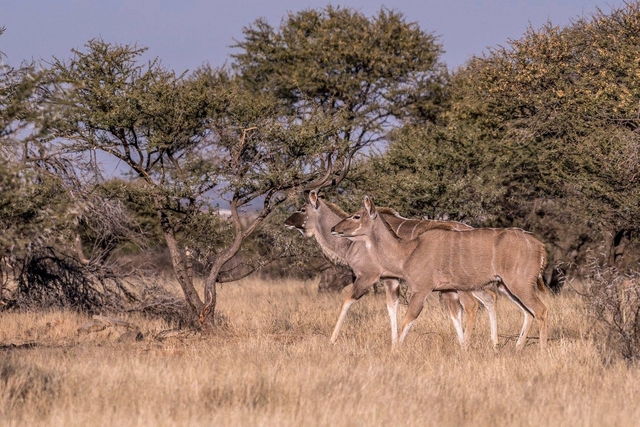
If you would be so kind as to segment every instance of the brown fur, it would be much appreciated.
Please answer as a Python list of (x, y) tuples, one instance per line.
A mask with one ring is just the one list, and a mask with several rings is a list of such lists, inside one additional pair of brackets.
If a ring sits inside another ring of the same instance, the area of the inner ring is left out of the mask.
[(333, 212), (337, 215), (344, 218), (350, 215), (335, 204), (328, 201), (324, 199), (321, 199), (324, 204)]

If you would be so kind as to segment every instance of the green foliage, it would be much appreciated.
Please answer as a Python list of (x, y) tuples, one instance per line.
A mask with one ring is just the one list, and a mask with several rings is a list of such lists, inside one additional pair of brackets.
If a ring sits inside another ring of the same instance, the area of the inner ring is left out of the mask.
[(405, 117), (411, 108), (432, 121), (442, 102), (441, 83), (446, 73), (442, 64), (438, 62), (442, 49), (435, 36), (424, 32), (414, 23), (408, 23), (400, 13), (383, 9), (371, 19), (352, 9), (329, 6), (320, 10), (308, 10), (289, 14), (277, 30), (261, 19), (243, 30), (245, 38), (234, 46), (242, 52), (231, 56), (236, 60), (233, 65), (247, 85), (257, 91), (268, 91), (303, 113), (309, 113), (310, 105), (318, 105), (326, 112), (345, 111), (351, 121), (345, 132), (346, 138), (363, 143), (383, 137), (390, 125), (389, 119)]
[(600, 214), (595, 225), (607, 230), (635, 227), (639, 215), (638, 164), (637, 106), (640, 99), (640, 64), (637, 59), (640, 53), (640, 5), (631, 4), (606, 16), (600, 13), (588, 19), (579, 19), (566, 29), (548, 25), (537, 31), (530, 29), (522, 39), (512, 42), (509, 48), (495, 49), (488, 57), (472, 59), (461, 78), (465, 80), (456, 94), (459, 100), (452, 112), (452, 119), (463, 122), (473, 115), (483, 117), (477, 122), (480, 136), (491, 136), (495, 147), (511, 163), (511, 168), (525, 173), (518, 177), (516, 193), (570, 197), (576, 204)]
[(135, 174), (146, 179), (181, 179), (171, 174), (179, 174), (179, 169), (173, 168), (169, 173), (163, 169), (172, 166), (164, 164), (165, 160), (189, 154), (204, 137), (206, 132), (208, 105), (206, 82), (202, 79), (187, 79), (163, 68), (157, 60), (141, 66), (136, 61), (146, 49), (133, 46), (112, 45), (100, 40), (92, 40), (87, 45), (87, 53), (73, 49), (74, 57), (67, 62), (56, 59), (53, 63), (50, 72), (53, 89), (50, 106), (59, 108), (48, 117), (48, 126), (55, 136), (76, 136), (65, 143), (66, 149), (81, 152), (93, 149), (100, 149), (125, 162)]
[(326, 153), (344, 153), (349, 147), (348, 142), (341, 139), (338, 135), (345, 125), (345, 119), (339, 113), (329, 114), (317, 109), (303, 119), (287, 110), (281, 101), (268, 92), (250, 90), (237, 78), (232, 78), (220, 73), (209, 74), (216, 101), (212, 106), (210, 131), (212, 138), (207, 142), (206, 149), (208, 153), (213, 153), (217, 156), (219, 173), (227, 183), (220, 185), (221, 194), (233, 191), (243, 205), (259, 195), (274, 194), (279, 191), (285, 191), (309, 179), (308, 168)]
[(20, 131), (24, 130), (25, 126), (30, 122), (30, 118), (34, 116), (34, 111), (31, 107), (37, 102), (34, 97), (39, 77), (35, 72), (32, 65), (26, 65), (18, 69), (8, 66), (2, 65), (0, 68), (0, 136), (3, 140), (3, 146)]
[(141, 66), (136, 62), (145, 49), (134, 46), (111, 45), (100, 40), (92, 40), (87, 45), (87, 52), (73, 51), (74, 57), (67, 62), (55, 59), (50, 71), (52, 86), (50, 104), (51, 109), (46, 124), (51, 135), (65, 138), (60, 143), (67, 152), (82, 154), (86, 169), (102, 174), (94, 157), (85, 155), (93, 150), (100, 150), (120, 161), (125, 172), (139, 180), (131, 184), (112, 183), (102, 187), (104, 192), (125, 201), (131, 210), (143, 218), (147, 232), (158, 233), (158, 207), (172, 219), (172, 233), (179, 232), (190, 219), (206, 202), (206, 193), (216, 185), (217, 173), (215, 166), (203, 160), (199, 152), (207, 134), (210, 101), (209, 80), (201, 77), (185, 78), (163, 68), (157, 60)]
[(153, 202), (144, 186), (137, 181), (129, 181), (121, 179), (112, 179), (99, 184), (94, 189), (98, 199), (112, 200), (117, 201), (123, 205), (131, 219), (137, 226), (140, 230), (140, 234), (144, 236), (146, 245), (154, 247), (163, 245), (164, 240)]
[(434, 125), (412, 126), (407, 125), (392, 135), (392, 143), (386, 153), (382, 156), (372, 158), (370, 162), (356, 172), (358, 178), (358, 193), (365, 193), (374, 195), (378, 204), (384, 206), (392, 206), (403, 214), (414, 217), (424, 217), (464, 221), (477, 225), (493, 220), (496, 214), (495, 205), (503, 195), (500, 187), (489, 185), (496, 177), (482, 171), (487, 171), (489, 156), (483, 151), (487, 148), (471, 140), (463, 133), (454, 134), (448, 129)]
[(307, 120), (285, 116), (277, 100), (267, 93), (255, 93), (244, 88), (223, 70), (201, 69), (189, 76), (179, 76), (162, 68), (157, 60), (141, 66), (136, 60), (145, 50), (134, 46), (114, 46), (97, 39), (88, 42), (86, 53), (74, 49), (74, 58), (67, 62), (56, 60), (51, 69), (52, 80), (56, 83), (51, 105), (59, 108), (50, 115), (48, 125), (53, 135), (67, 138), (61, 144), (69, 151), (82, 152), (99, 149), (119, 159), (156, 195), (161, 195), (173, 212), (196, 212), (203, 206), (210, 205), (212, 190), (219, 195), (237, 192), (246, 203), (274, 188), (290, 186), (290, 182), (303, 176), (303, 164), (331, 147), (317, 140), (337, 131), (331, 117), (315, 114)]
[(32, 124), (37, 116), (40, 103), (37, 88), (40, 78), (32, 65), (25, 65), (19, 69), (6, 66), (0, 67), (0, 222), (4, 231), (0, 234), (0, 260), (4, 257), (24, 257), (26, 252), (45, 245), (50, 245), (62, 239), (65, 233), (73, 223), (73, 213), (69, 205), (70, 200), (67, 194), (60, 189), (64, 187), (64, 181), (52, 173), (52, 165), (48, 160), (44, 151), (32, 143), (33, 132), (28, 130), (28, 126)]
[(0, 255), (24, 256), (25, 251), (38, 247), (52, 244), (60, 239), (73, 223), (73, 214), (68, 210), (69, 200), (66, 193), (60, 191), (60, 181), (47, 174), (40, 173), (36, 170), (16, 165), (3, 160), (0, 164), (0, 221), (3, 225), (3, 231), (0, 237)]

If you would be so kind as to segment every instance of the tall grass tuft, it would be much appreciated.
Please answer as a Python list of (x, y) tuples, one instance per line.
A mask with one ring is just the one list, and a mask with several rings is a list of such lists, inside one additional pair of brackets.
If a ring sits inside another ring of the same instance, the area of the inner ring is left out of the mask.
[(29, 363), (16, 360), (13, 356), (0, 360), (0, 416), (9, 417), (23, 411), (44, 416), (50, 408), (57, 393), (57, 383), (53, 375)]

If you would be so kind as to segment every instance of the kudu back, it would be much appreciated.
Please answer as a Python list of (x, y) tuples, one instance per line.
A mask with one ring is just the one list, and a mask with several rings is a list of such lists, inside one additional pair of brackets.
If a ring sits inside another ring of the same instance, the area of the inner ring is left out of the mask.
[(547, 333), (547, 308), (537, 296), (542, 271), (546, 265), (546, 252), (542, 243), (531, 234), (519, 229), (473, 229), (460, 231), (430, 228), (411, 240), (402, 239), (395, 234), (392, 227), (378, 211), (370, 198), (365, 197), (363, 209), (334, 226), (331, 232), (335, 235), (364, 243), (372, 259), (379, 263), (383, 275), (398, 277), (406, 280), (412, 292), (412, 297), (402, 327), (400, 343), (404, 341), (409, 330), (423, 308), (426, 295), (435, 290), (447, 290), (468, 291), (479, 290), (495, 282), (524, 312), (524, 322), (516, 347), (520, 349), (524, 346), (533, 318), (539, 321), (541, 349), (546, 347)]
[[(309, 191), (305, 205), (291, 215), (285, 222), (285, 227), (299, 230), (306, 238), (314, 237), (327, 257), (337, 264), (347, 265), (354, 271), (356, 278), (350, 294), (348, 294), (343, 302), (340, 314), (332, 335), (332, 342), (335, 342), (350, 306), (370, 289), (383, 275), (379, 265), (371, 257), (363, 242), (345, 240), (331, 235), (331, 228), (349, 215), (335, 205), (320, 199), (315, 191)], [(495, 295), (479, 289), (472, 294), (464, 292), (446, 291), (441, 292), (442, 299), (448, 310), (461, 345), (465, 345), (465, 333), (472, 330), (476, 317), (478, 306), (475, 298), (481, 301), (488, 309), (492, 331), (492, 341), (497, 345), (497, 332), (495, 310)], [(380, 213), (401, 237), (412, 238), (431, 228), (468, 229), (471, 227), (461, 223), (439, 221), (413, 220), (400, 217), (395, 211), (387, 208), (379, 208)], [(397, 309), (399, 298), (399, 283), (396, 277), (388, 276), (384, 281), (388, 311), (390, 318), (393, 345), (397, 344)], [(462, 307), (466, 315), (466, 326), (462, 325)]]

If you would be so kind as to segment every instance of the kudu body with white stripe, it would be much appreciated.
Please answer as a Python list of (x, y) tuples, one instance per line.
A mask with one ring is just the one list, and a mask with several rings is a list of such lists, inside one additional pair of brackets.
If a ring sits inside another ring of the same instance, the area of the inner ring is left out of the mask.
[(378, 211), (369, 197), (365, 197), (363, 209), (332, 227), (332, 234), (365, 244), (369, 256), (380, 266), (383, 276), (391, 276), (406, 279), (412, 295), (402, 326), (399, 341), (401, 345), (415, 320), (423, 309), (425, 299), (433, 290), (475, 291), (494, 283), (520, 307), (524, 314), (524, 321), (516, 346), (520, 350), (524, 345), (534, 317), (539, 323), (541, 348), (545, 348), (547, 339), (547, 308), (537, 296), (537, 289), (542, 286), (541, 273), (546, 265), (546, 253), (543, 244), (531, 234), (516, 228), (500, 229), (481, 228), (460, 231), (430, 228), (411, 240), (402, 239), (395, 234), (392, 227)]
[[(354, 271), (356, 278), (351, 291), (343, 302), (339, 317), (331, 338), (332, 343), (336, 341), (350, 306), (367, 292), (382, 277), (385, 287), (387, 308), (390, 319), (393, 346), (397, 343), (397, 310), (399, 298), (399, 280), (393, 276), (385, 276), (377, 261), (372, 258), (364, 242), (345, 239), (333, 236), (331, 232), (332, 226), (349, 216), (335, 205), (319, 198), (315, 190), (308, 193), (308, 202), (285, 221), (285, 227), (300, 230), (305, 237), (314, 237), (327, 257), (335, 263), (349, 266)], [(441, 292), (441, 297), (446, 305), (455, 328), (460, 344), (464, 346), (467, 333), (473, 329), (478, 309), (476, 298), (486, 306), (490, 317), (492, 343), (497, 346), (497, 328), (495, 310), (495, 294), (482, 290), (476, 290), (473, 294), (465, 292), (445, 291)], [(412, 238), (431, 228), (466, 229), (472, 228), (462, 223), (441, 221), (413, 220), (400, 217), (394, 210), (380, 207), (379, 212), (401, 237)], [(462, 308), (465, 312), (466, 322), (464, 328), (462, 321)]]

